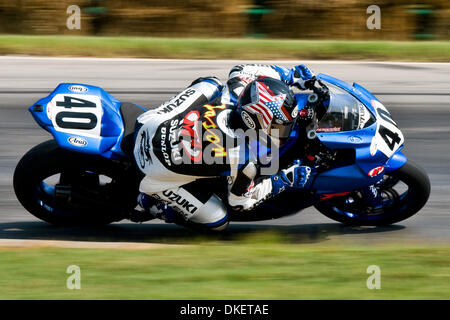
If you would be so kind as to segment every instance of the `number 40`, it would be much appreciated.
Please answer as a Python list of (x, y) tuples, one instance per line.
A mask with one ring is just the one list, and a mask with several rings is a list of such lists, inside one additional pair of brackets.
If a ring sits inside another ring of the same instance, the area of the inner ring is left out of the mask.
[[(386, 143), (388, 147), (392, 150), (395, 148), (395, 145), (400, 143), (401, 139), (397, 132), (394, 132), (382, 125), (380, 125), (379, 132), (381, 136)], [(378, 108), (377, 111), (378, 115), (384, 120), (390, 123), (396, 127), (397, 127), (397, 125), (393, 120), (388, 112), (382, 109)]]
[[(57, 125), (62, 128), (67, 129), (73, 129), (90, 130), (95, 128), (97, 124), (97, 116), (90, 112), (61, 111), (56, 115), (55, 120)], [(55, 106), (62, 107), (66, 109), (71, 109), (72, 107), (83, 108), (94, 108), (97, 106), (94, 102), (78, 98), (68, 96), (64, 96), (64, 101), (57, 101)], [(71, 119), (75, 121), (67, 121), (64, 119)]]

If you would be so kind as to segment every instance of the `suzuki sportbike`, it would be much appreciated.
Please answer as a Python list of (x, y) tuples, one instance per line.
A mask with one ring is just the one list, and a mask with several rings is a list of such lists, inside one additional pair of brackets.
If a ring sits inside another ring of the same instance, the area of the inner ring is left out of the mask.
[[(407, 158), (402, 152), (404, 145), (404, 136), (384, 105), (366, 89), (356, 83), (351, 85), (327, 75), (319, 74), (312, 92), (295, 94), (300, 112), (304, 108), (314, 110), (315, 116), (307, 126), (297, 125), (290, 138), (279, 150), (279, 162), (287, 164), (296, 159), (303, 159), (304, 164), (316, 168), (317, 174), (308, 190), (287, 191), (263, 203), (252, 211), (243, 213), (229, 209), (230, 221), (247, 221), (268, 220), (298, 213), (303, 209), (312, 206), (329, 218), (350, 225), (388, 225), (407, 219), (419, 211), (427, 202), (430, 192), (429, 178), (422, 168)], [(139, 183), (142, 177), (133, 157), (135, 120), (146, 109), (128, 102), (121, 102), (99, 87), (72, 83), (62, 83), (52, 93), (33, 104), (29, 110), (38, 124), (55, 138), (42, 143), (29, 150), (18, 163), (14, 175), (14, 189), (20, 203), (33, 215), (52, 224), (65, 225), (102, 225), (125, 219), (137, 222), (151, 220), (148, 216), (140, 215), (136, 209)], [(226, 176), (203, 180), (206, 188), (214, 191), (226, 202)]]

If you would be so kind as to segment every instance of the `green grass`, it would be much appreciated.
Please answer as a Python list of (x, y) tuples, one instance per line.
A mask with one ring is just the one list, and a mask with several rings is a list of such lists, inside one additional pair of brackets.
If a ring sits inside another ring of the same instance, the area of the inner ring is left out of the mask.
[(93, 37), (71, 36), (44, 36), (0, 35), (0, 54), (16, 54), (58, 56), (132, 57), (149, 58), (217, 59), (358, 59), (412, 61), (450, 61), (450, 41), (412, 41), (408, 42), (392, 41), (352, 41), (312, 40), (235, 39), (152, 38), (140, 37)]
[[(301, 245), (284, 242), (280, 237), (263, 235), (228, 244), (219, 243), (199, 244), (184, 247), (147, 250), (61, 249), (50, 248), (28, 249), (0, 249), (0, 299), (450, 299), (450, 247), (436, 246), (373, 246), (369, 247), (314, 244)], [(73, 263), (81, 268), (81, 290), (66, 290), (66, 268)], [(366, 270), (369, 265), (378, 265), (381, 269), (381, 290), (369, 290), (366, 286), (367, 277)]]

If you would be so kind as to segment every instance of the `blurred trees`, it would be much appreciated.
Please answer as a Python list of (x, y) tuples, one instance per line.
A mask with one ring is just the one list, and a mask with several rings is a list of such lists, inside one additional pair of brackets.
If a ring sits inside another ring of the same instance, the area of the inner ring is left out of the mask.
[[(313, 0), (153, 0), (20, 0), (14, 1), (0, 0), (0, 33), (21, 34), (82, 34), (159, 36), (180, 37), (233, 37), (254, 36), (284, 38), (323, 39), (371, 39), (398, 40), (421, 39), (450, 39), (450, 0), (325, 0), (321, 1)], [(81, 7), (81, 30), (67, 30), (66, 25), (66, 8), (73, 3)], [(366, 12), (367, 7), (373, 3), (381, 7), (381, 30), (367, 30), (366, 21), (369, 16)]]

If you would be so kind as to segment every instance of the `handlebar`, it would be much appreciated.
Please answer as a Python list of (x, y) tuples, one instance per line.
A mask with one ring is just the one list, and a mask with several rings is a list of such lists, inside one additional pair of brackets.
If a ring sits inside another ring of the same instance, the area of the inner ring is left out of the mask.
[[(327, 98), (329, 94), (329, 90), (328, 89), (319, 79), (315, 78), (314, 77), (315, 81), (312, 84), (310, 88), (313, 92), (317, 94), (318, 96), (324, 100), (324, 98)], [(319, 86), (315, 85), (318, 84)]]
[[(329, 99), (330, 96), (328, 87), (324, 84), (318, 79), (314, 77), (314, 81), (311, 81), (311, 86), (310, 84), (309, 89), (313, 91), (316, 97), (316, 101), (309, 101), (314, 103), (311, 105), (314, 110), (315, 116), (316, 121), (318, 122), (323, 116), (326, 112), (327, 111), (327, 107), (324, 102)], [(315, 131), (315, 128), (312, 130)], [(317, 125), (317, 123), (314, 124)]]

